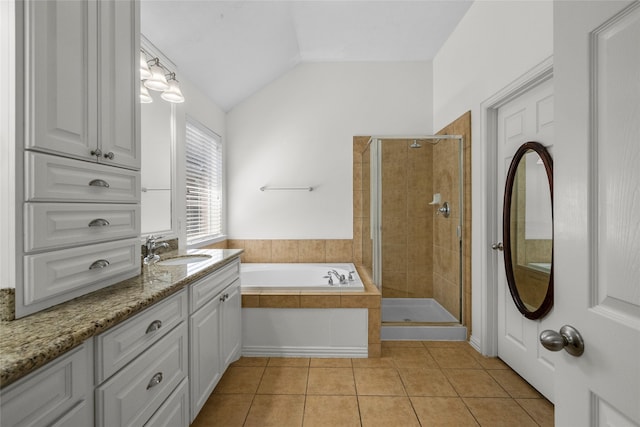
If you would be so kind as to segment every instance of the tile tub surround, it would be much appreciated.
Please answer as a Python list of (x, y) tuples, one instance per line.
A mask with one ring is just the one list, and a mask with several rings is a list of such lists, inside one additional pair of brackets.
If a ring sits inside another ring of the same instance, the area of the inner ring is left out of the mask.
[(141, 275), (26, 317), (17, 320), (0, 322), (0, 387), (4, 387), (79, 345), (86, 340), (105, 331), (194, 282), (241, 255), (242, 250), (230, 249), (206, 250), (190, 250), (180, 254), (176, 252), (160, 254), (162, 259), (178, 255), (193, 254), (206, 254), (213, 258), (202, 263), (176, 266), (153, 266), (144, 268)]
[(354, 245), (352, 239), (301, 239), (297, 240), (275, 239), (262, 239), (258, 240), (250, 239), (241, 240), (231, 239), (226, 241), (227, 247), (245, 249), (241, 259), (242, 263), (319, 263), (332, 262), (351, 263), (354, 259)]
[(368, 357), (380, 357), (381, 351), (380, 329), (381, 325), (381, 294), (377, 288), (372, 282), (366, 270), (356, 264), (356, 269), (365, 286), (365, 292), (323, 292), (319, 293), (300, 291), (276, 292), (271, 291), (251, 292), (242, 291), (242, 308), (368, 308)]

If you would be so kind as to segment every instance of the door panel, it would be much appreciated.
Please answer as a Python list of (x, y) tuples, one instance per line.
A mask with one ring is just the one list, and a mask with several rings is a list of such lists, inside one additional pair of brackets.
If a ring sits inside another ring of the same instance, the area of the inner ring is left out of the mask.
[[(499, 256), (498, 303), (498, 356), (550, 400), (554, 399), (553, 387), (554, 357), (540, 353), (538, 339), (540, 332), (548, 327), (549, 322), (555, 317), (554, 310), (541, 320), (529, 320), (518, 311), (511, 297), (506, 280), (504, 260), (501, 252)], [(553, 81), (547, 80), (499, 108), (498, 113), (498, 212), (502, 212), (506, 177), (513, 156), (520, 145), (529, 141), (541, 142), (551, 153), (554, 139)], [(502, 236), (502, 217), (500, 216), (498, 225), (499, 235)]]
[(559, 143), (555, 149), (556, 169), (554, 180), (555, 209), (556, 313), (561, 313), (551, 329), (556, 330), (564, 324), (570, 324), (582, 333), (585, 343), (585, 353), (578, 359), (562, 351), (557, 361), (556, 382), (556, 425), (593, 425), (640, 426), (640, 229), (640, 143), (640, 49), (640, 1), (554, 2), (554, 38), (556, 94), (556, 133)]
[(96, 127), (95, 90), (96, 60), (95, 45), (96, 11), (94, 2), (72, 1), (26, 1), (25, 6), (25, 52), (32, 52), (25, 59), (26, 123), (25, 147), (77, 157), (91, 159), (90, 151), (96, 148)]

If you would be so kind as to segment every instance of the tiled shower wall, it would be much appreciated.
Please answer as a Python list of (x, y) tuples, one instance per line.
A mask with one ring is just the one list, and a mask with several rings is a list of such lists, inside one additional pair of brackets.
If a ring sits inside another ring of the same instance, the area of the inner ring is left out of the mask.
[[(468, 336), (471, 333), (471, 182), (471, 113), (467, 112), (438, 132), (438, 134), (463, 135), (463, 198), (464, 208), (462, 212), (459, 206), (457, 175), (458, 168), (455, 168), (455, 174), (451, 174), (446, 166), (449, 162), (458, 161), (458, 144), (444, 144), (440, 143), (434, 146), (434, 190), (442, 193), (443, 201), (450, 201), (452, 215), (447, 219), (438, 214), (434, 219), (434, 239), (433, 243), (434, 263), (434, 298), (453, 314), (457, 316), (457, 308), (459, 304), (460, 294), (457, 276), (460, 263), (459, 252), (456, 245), (458, 241), (455, 227), (458, 223), (459, 215), (463, 214), (462, 235), (463, 239), (462, 254), (462, 277), (463, 283), (462, 308), (463, 316), (462, 323), (467, 326)], [(440, 191), (437, 187), (447, 190)], [(450, 193), (445, 195), (445, 191)]]
[[(463, 194), (464, 212), (459, 209), (458, 193), (450, 189), (459, 187), (456, 181), (458, 168), (452, 169), (448, 173), (443, 171), (447, 162), (453, 161), (449, 156), (457, 156), (457, 143), (442, 144), (442, 150), (433, 150), (432, 155), (433, 171), (431, 187), (427, 187), (429, 178), (421, 178), (428, 192), (425, 201), (430, 201), (433, 192), (441, 192), (444, 201), (449, 201), (452, 206), (452, 216), (446, 220), (439, 215), (433, 215), (435, 208), (431, 211), (432, 227), (431, 249), (421, 249), (409, 252), (407, 242), (407, 257), (412, 256), (412, 264), (424, 264), (424, 269), (433, 268), (431, 279), (424, 280), (427, 285), (422, 288), (425, 296), (430, 282), (432, 295), (451, 312), (457, 316), (460, 293), (456, 277), (460, 262), (459, 253), (455, 248), (457, 241), (456, 218), (463, 214), (462, 233), (463, 237), (462, 258), (463, 288), (462, 308), (463, 316), (462, 323), (467, 327), (468, 335), (471, 334), (471, 143), (471, 113), (467, 112), (437, 133), (463, 135), (463, 177), (464, 181)], [(369, 136), (358, 136), (353, 138), (354, 186), (354, 261), (364, 265), (371, 271), (371, 267), (370, 210), (369, 176), (370, 166), (367, 162), (369, 158), (368, 147)], [(428, 210), (415, 207), (415, 198), (419, 193), (410, 196), (407, 192), (407, 219), (412, 215), (428, 215)], [(420, 270), (414, 270), (411, 274), (408, 266), (406, 276), (420, 274)], [(407, 187), (420, 184), (420, 179), (410, 184), (407, 180)], [(433, 259), (433, 266), (428, 265), (430, 255)], [(425, 234), (429, 232), (428, 224), (423, 230)], [(406, 284), (406, 290), (417, 289)], [(389, 291), (383, 291), (385, 297), (389, 297)], [(418, 156), (412, 160), (418, 162)]]
[(412, 141), (401, 139), (385, 139), (382, 143), (381, 151), (382, 157), (382, 190), (381, 204), (382, 214), (381, 218), (382, 236), (382, 297), (395, 298), (433, 298), (433, 215), (435, 209), (427, 204), (432, 195), (432, 179), (431, 166), (433, 159), (433, 145), (427, 142), (421, 142), (422, 148), (409, 148)]

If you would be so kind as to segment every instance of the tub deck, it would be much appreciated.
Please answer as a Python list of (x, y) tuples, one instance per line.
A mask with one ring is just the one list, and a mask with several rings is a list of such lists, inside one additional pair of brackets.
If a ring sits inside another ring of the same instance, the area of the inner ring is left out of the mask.
[(338, 290), (324, 291), (290, 290), (286, 291), (254, 290), (242, 289), (242, 308), (367, 308), (368, 310), (368, 357), (381, 357), (381, 349), (380, 331), (381, 325), (381, 294), (368, 275), (362, 267), (355, 265), (358, 274), (363, 284), (364, 290), (359, 292)]

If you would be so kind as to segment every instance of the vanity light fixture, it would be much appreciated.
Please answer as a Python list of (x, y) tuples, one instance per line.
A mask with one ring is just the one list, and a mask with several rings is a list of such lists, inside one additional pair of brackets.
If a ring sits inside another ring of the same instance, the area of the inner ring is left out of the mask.
[(162, 93), (161, 98), (168, 102), (177, 103), (181, 103), (185, 100), (183, 95), (178, 85), (178, 82), (175, 77), (175, 73), (171, 72), (169, 75), (168, 82), (169, 86), (167, 90)]
[(163, 91), (168, 89), (169, 85), (166, 79), (165, 74), (165, 69), (161, 66), (158, 58), (155, 58), (148, 62), (151, 62), (150, 69), (151, 75), (148, 79), (144, 80), (143, 84), (149, 89), (157, 91)]
[(140, 79), (143, 80), (149, 79), (151, 76), (151, 72), (148, 65), (146, 56), (144, 52), (140, 50)]
[(141, 49), (140, 54), (140, 76), (142, 81), (140, 93), (140, 97), (141, 103), (150, 103), (154, 101), (147, 89), (164, 92), (160, 96), (166, 101), (173, 103), (183, 103), (185, 99), (179, 87), (175, 74), (160, 63), (160, 60), (157, 56), (147, 61), (147, 52)]
[(141, 85), (140, 88), (140, 102), (143, 103), (151, 103), (154, 101), (153, 100), (147, 88), (143, 85)]

